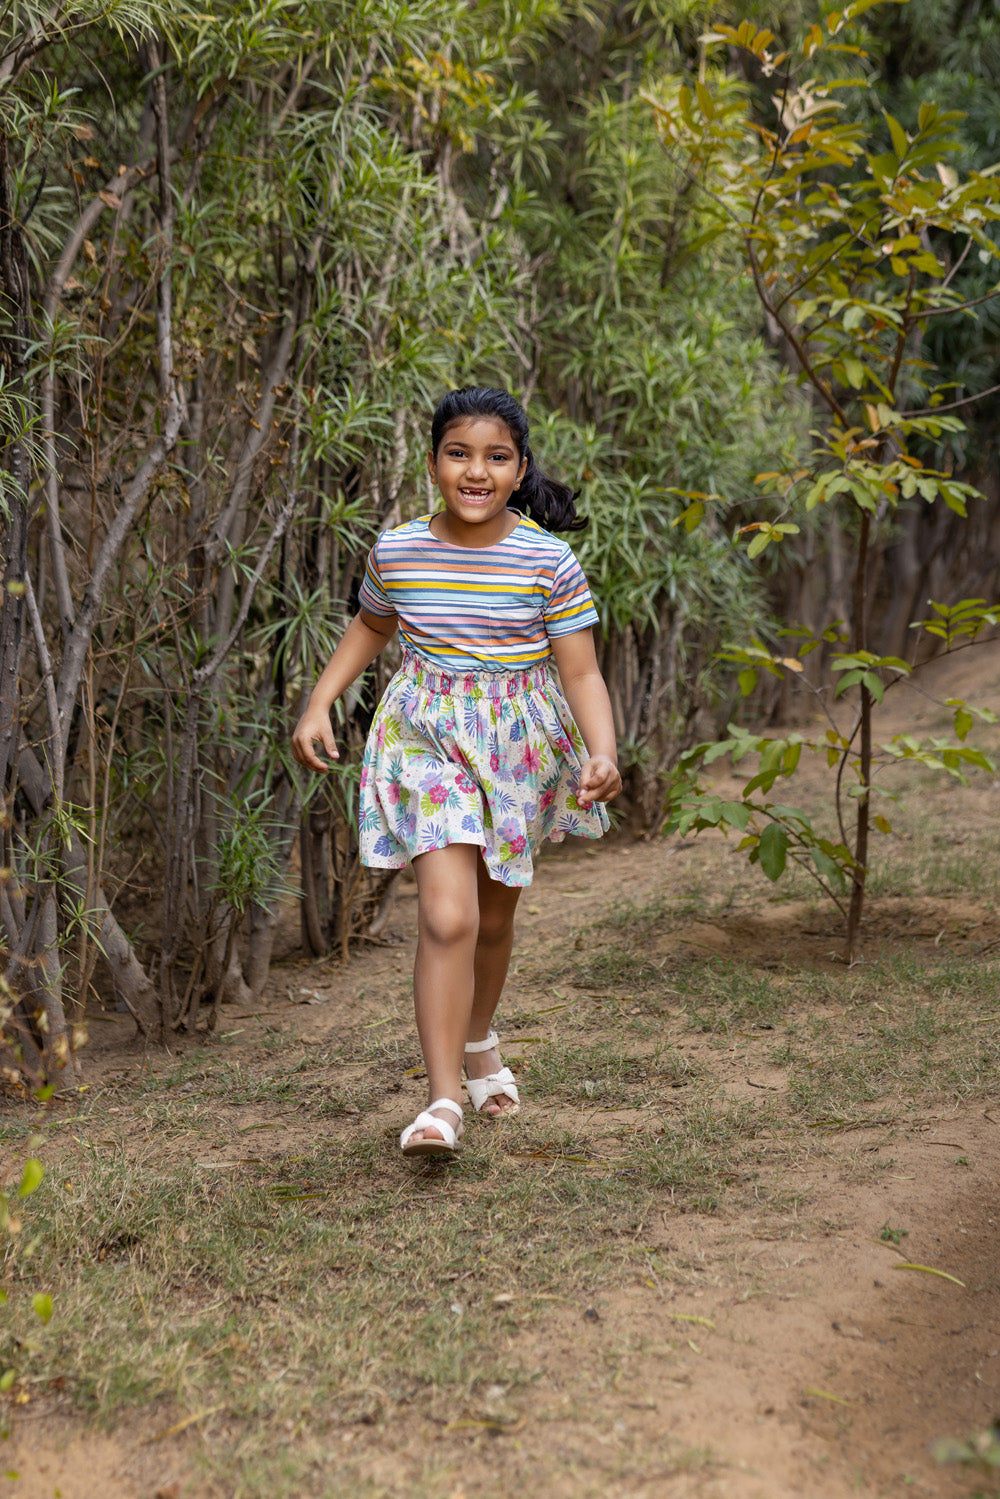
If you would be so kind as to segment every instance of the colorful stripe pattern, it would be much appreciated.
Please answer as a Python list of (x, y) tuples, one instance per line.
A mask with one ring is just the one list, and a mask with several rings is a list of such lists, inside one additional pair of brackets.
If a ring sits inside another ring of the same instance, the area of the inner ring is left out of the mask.
[(437, 540), (429, 530), (429, 515), (381, 533), (371, 552), (358, 598), (361, 606), (376, 616), (398, 615), (402, 641), (416, 655), (453, 670), (509, 670), (537, 665), (551, 655), (549, 639), (588, 627), (599, 621), (583, 571), (567, 544), (522, 515), (510, 536), (490, 548), (472, 549)]

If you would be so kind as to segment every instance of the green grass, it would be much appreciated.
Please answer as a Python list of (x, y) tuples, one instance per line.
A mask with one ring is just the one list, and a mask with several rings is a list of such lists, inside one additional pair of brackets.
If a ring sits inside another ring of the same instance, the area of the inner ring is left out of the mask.
[(561, 1099), (583, 1104), (594, 1100), (608, 1107), (644, 1107), (659, 1098), (665, 1088), (685, 1087), (697, 1073), (691, 1062), (674, 1048), (660, 1045), (647, 1055), (634, 1056), (610, 1041), (587, 1046), (575, 1046), (551, 1041), (533, 1050), (526, 1072), (532, 1090), (541, 1098)]
[(726, 963), (714, 960), (692, 965), (685, 977), (682, 1001), (693, 1028), (723, 1034), (742, 1026), (770, 1026), (782, 1019), (788, 998), (780, 992), (771, 976), (739, 963)]

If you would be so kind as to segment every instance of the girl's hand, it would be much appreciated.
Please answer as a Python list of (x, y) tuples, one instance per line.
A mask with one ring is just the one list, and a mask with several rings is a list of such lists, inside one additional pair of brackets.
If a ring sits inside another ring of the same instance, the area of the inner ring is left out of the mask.
[(330, 769), (328, 761), (320, 759), (314, 747), (317, 743), (321, 744), (330, 760), (339, 760), (339, 755), (332, 730), (329, 712), (308, 708), (294, 730), (291, 741), (293, 756), (297, 762), (309, 769), (325, 773)]
[(607, 756), (597, 755), (587, 760), (582, 769), (579, 788), (577, 792), (577, 801), (581, 807), (589, 807), (593, 801), (605, 802), (611, 800), (619, 794), (622, 788), (621, 776), (614, 761)]

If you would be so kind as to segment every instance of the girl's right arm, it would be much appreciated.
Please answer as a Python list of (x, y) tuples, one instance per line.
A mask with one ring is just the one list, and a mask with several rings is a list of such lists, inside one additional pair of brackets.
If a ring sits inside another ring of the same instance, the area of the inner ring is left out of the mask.
[(330, 766), (318, 757), (313, 745), (320, 742), (331, 760), (339, 759), (329, 714), (335, 702), (375, 659), (397, 631), (398, 616), (378, 616), (362, 608), (350, 624), (311, 693), (308, 704), (292, 735), (292, 754), (299, 763), (312, 770), (326, 772)]

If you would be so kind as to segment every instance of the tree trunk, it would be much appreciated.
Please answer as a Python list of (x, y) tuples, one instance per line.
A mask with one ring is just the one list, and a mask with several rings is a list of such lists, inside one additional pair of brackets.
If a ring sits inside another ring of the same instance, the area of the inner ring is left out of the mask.
[[(859, 772), (862, 791), (857, 803), (854, 860), (846, 942), (848, 964), (858, 962), (860, 954), (860, 939), (867, 879), (868, 840), (870, 815), (872, 694), (862, 681), (860, 685), (860, 745)], [(860, 527), (853, 599), (853, 649), (860, 652), (867, 649), (867, 581), (871, 519), (870, 511), (862, 512)]]
[[(126, 935), (111, 910), (103, 890), (99, 884), (92, 893), (88, 916), (94, 940), (111, 980), (115, 997), (124, 1003), (135, 1020), (139, 1030), (147, 1039), (159, 1039), (162, 1034), (162, 1015), (156, 991)], [(31, 748), (23, 748), (18, 763), (18, 781), (35, 818), (41, 818), (51, 795), (51, 782)], [(87, 856), (71, 829), (61, 854), (61, 868), (66, 894), (83, 908), (87, 897)]]
[[(29, 512), (29, 471), (23, 431), (11, 434), (5, 443), (4, 466), (9, 476), (3, 530), (0, 539), (3, 555), (3, 595), (0, 607), (0, 792), (8, 805), (15, 789), (13, 775), (21, 729), (20, 674), (24, 630)], [(28, 425), (27, 355), (30, 306), (29, 267), (23, 233), (15, 219), (11, 194), (8, 137), (0, 129), (0, 315), (7, 330), (0, 336), (0, 362), (11, 400), (21, 407), (23, 429)]]

